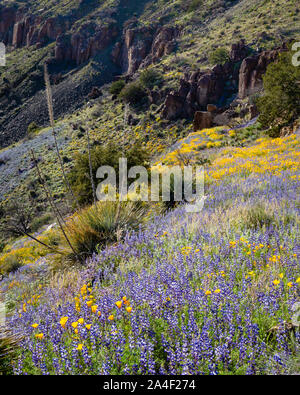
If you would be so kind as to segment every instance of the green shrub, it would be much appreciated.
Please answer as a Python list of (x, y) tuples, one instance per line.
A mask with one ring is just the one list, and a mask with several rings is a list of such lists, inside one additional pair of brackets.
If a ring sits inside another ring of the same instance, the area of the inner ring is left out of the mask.
[(300, 77), (300, 67), (293, 66), (291, 58), (293, 53), (287, 52), (281, 54), (278, 61), (269, 65), (266, 73), (263, 78), (264, 90), (264, 95), (257, 99), (257, 106), (260, 113), (259, 120), (263, 127), (267, 127), (270, 129), (266, 132), (272, 137), (276, 137), (279, 136), (281, 128), (288, 125), (296, 119), (300, 114), (300, 103), (299, 99), (300, 95), (300, 87), (299, 83)]
[(217, 48), (216, 50), (212, 51), (209, 55), (209, 62), (212, 64), (218, 64), (222, 65), (226, 63), (229, 59), (229, 55), (228, 51), (224, 48)]
[(2, 253), (6, 245), (6, 243), (2, 240), (0, 238), (0, 253)]
[(28, 126), (27, 131), (29, 136), (33, 134), (39, 130), (39, 129), (38, 125), (34, 122), (31, 122)]
[(203, 4), (203, 0), (191, 0), (189, 6), (188, 11), (191, 12), (196, 10)]
[(275, 223), (275, 220), (273, 215), (267, 211), (267, 209), (262, 205), (258, 204), (258, 205), (249, 208), (246, 213), (245, 217), (243, 219), (242, 228), (249, 229), (261, 229), (264, 227), (269, 227), (270, 225)]
[(33, 219), (33, 220), (31, 223), (31, 230), (32, 232), (36, 232), (43, 226), (49, 224), (53, 221), (53, 217), (51, 214), (47, 213), (46, 214), (39, 216)]
[(7, 275), (7, 274), (16, 272), (19, 268), (23, 266), (23, 265), (19, 257), (15, 255), (10, 255), (8, 256), (7, 256), (4, 262), (1, 266), (0, 269), (0, 273), (3, 275)]
[(147, 96), (147, 93), (142, 85), (138, 82), (132, 82), (128, 84), (122, 89), (122, 90), (119, 96), (120, 98), (131, 105), (137, 105), (141, 104), (146, 101), (145, 100)]
[[(91, 157), (94, 181), (95, 185), (99, 182), (96, 178), (97, 169), (102, 166), (111, 166), (116, 170), (117, 184), (118, 186), (119, 172), (119, 158), (126, 157), (128, 162), (128, 168), (135, 166), (144, 166), (149, 169), (149, 153), (139, 145), (134, 146), (123, 153), (117, 145), (111, 143), (105, 146), (96, 146), (91, 149)], [(89, 160), (88, 153), (84, 153), (82, 154), (77, 154), (75, 158), (75, 164), (69, 175), (69, 179), (73, 189), (81, 206), (87, 205), (93, 203), (93, 196), (91, 184), (89, 176), (90, 172), (89, 167)]]
[(162, 75), (157, 71), (153, 69), (146, 69), (142, 71), (139, 78), (142, 86), (149, 89), (153, 88), (155, 85), (159, 84), (162, 80)]
[(119, 95), (122, 90), (125, 86), (125, 81), (123, 80), (117, 80), (112, 83), (109, 89), (109, 92), (113, 95)]

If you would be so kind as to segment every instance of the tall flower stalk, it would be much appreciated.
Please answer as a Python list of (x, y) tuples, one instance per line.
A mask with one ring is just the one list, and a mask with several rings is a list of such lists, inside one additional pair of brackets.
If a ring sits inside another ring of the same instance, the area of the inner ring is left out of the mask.
[(44, 67), (44, 76), (46, 88), (46, 93), (50, 125), (51, 127), (54, 140), (56, 152), (58, 158), (62, 173), (65, 186), (67, 191), (70, 195), (72, 199), (76, 204), (78, 209), (79, 209), (79, 205), (66, 175), (66, 174), (63, 161), (59, 150), (54, 124), (54, 114), (53, 103), (52, 92), (49, 75), (47, 65), (45, 62)]
[(33, 161), (37, 171), (40, 182), (45, 192), (48, 201), (53, 211), (54, 215), (55, 215), (59, 226), (65, 239), (75, 256), (80, 262), (80, 258), (74, 248), (64, 229), (65, 221), (56, 205), (52, 196), (51, 192), (48, 187), (44, 176), (41, 170), (40, 169), (36, 158), (33, 149), (31, 149), (31, 153)]

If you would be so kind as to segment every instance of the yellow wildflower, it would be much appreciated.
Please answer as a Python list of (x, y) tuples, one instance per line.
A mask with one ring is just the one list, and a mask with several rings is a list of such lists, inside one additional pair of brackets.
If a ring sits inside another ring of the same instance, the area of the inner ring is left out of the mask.
[(64, 316), (66, 317), (62, 317), (60, 321), (60, 325), (64, 328), (65, 328), (65, 326), (68, 320), (68, 317)]
[(91, 308), (92, 313), (96, 313), (97, 309), (98, 309), (98, 305), (93, 305)]

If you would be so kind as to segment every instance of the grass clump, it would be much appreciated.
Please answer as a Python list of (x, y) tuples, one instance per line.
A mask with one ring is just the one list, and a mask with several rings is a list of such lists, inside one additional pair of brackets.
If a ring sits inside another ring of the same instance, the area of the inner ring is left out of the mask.
[(0, 328), (0, 375), (9, 375), (13, 374), (13, 369), (12, 364), (16, 357), (16, 352), (17, 344), (18, 342), (16, 338), (6, 330), (1, 331), (1, 326)]
[(264, 206), (260, 204), (257, 205), (252, 207), (249, 207), (243, 220), (242, 227), (242, 228), (253, 229), (261, 229), (264, 227), (269, 227), (273, 222), (274, 224), (274, 218), (272, 214), (268, 212)]
[[(66, 225), (66, 231), (73, 247), (77, 254), (83, 259), (88, 257), (109, 244), (116, 242), (122, 238), (126, 231), (131, 230), (138, 230), (141, 223), (146, 212), (146, 207), (139, 202), (122, 202), (119, 206), (118, 202), (99, 202), (95, 205), (85, 209), (76, 214)], [(66, 253), (67, 257), (72, 260), (76, 259), (72, 251), (67, 248)]]

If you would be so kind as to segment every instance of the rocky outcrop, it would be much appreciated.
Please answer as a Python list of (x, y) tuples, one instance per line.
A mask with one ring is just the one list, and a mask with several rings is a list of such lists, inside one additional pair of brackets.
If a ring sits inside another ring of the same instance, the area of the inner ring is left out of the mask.
[(165, 55), (168, 55), (172, 53), (176, 47), (176, 38), (179, 34), (179, 30), (175, 28), (169, 27), (162, 27), (157, 31), (151, 47), (151, 63), (155, 62)]
[(270, 63), (275, 61), (280, 51), (285, 49), (281, 48), (271, 51), (266, 51), (249, 57), (249, 49), (242, 40), (241, 42), (232, 45), (230, 53), (230, 60), (223, 65), (216, 65), (211, 70), (201, 71), (200, 70), (186, 73), (180, 84), (180, 88), (177, 92), (173, 91), (167, 95), (162, 111), (162, 115), (165, 119), (172, 120), (179, 118), (188, 118), (193, 117), (196, 111), (203, 111), (208, 104), (213, 104), (220, 108), (227, 105), (237, 96), (242, 99), (262, 88), (262, 77)]
[(124, 43), (122, 47), (121, 52), (120, 65), (123, 73), (132, 74), (137, 70), (143, 61), (150, 52), (153, 39), (153, 29), (150, 27), (140, 27), (142, 28), (129, 29), (125, 31)]
[(205, 109), (208, 104), (223, 105), (227, 98), (237, 91), (238, 82), (234, 70), (233, 64), (228, 63), (223, 66), (216, 66), (211, 70), (193, 72), (180, 81), (180, 88), (178, 92), (173, 92), (169, 93), (165, 101), (162, 113), (163, 117), (169, 120), (175, 119), (181, 117), (192, 117), (195, 111), (200, 111)]
[(232, 44), (230, 53), (229, 57), (232, 62), (239, 62), (246, 58), (249, 54), (250, 50), (248, 46), (246, 45), (244, 40), (241, 40), (240, 42), (233, 44)]
[(0, 41), (5, 43), (4, 44), (6, 45), (12, 41), (13, 32), (13, 28), (16, 20), (16, 16), (17, 10), (13, 7), (1, 7), (0, 5)]
[(284, 51), (284, 48), (280, 48), (270, 51), (265, 51), (257, 55), (245, 58), (242, 63), (239, 74), (239, 98), (242, 99), (262, 89), (263, 85), (263, 81), (262, 78), (266, 71), (268, 65), (276, 60), (280, 52)]
[(90, 35), (89, 33), (91, 26), (83, 26), (80, 31), (71, 35), (69, 34), (62, 34), (57, 37), (55, 51), (55, 59), (60, 62), (63, 61), (73, 61), (78, 65), (79, 65), (85, 62), (99, 51), (105, 49), (113, 40), (118, 34), (118, 30), (116, 24), (100, 26), (93, 26), (94, 35)]
[(43, 21), (41, 17), (28, 14), (24, 11), (22, 9), (18, 10), (12, 7), (8, 8), (0, 9), (0, 39), (5, 42), (5, 44), (18, 48), (25, 46), (37, 45), (38, 48), (50, 41), (54, 41), (57, 37), (60, 34), (69, 27), (69, 22), (65, 19), (60, 17), (54, 18), (49, 18)]
[(133, 74), (140, 66), (144, 67), (159, 60), (163, 56), (171, 53), (176, 46), (176, 38), (180, 32), (177, 28), (169, 27), (161, 27), (157, 28), (152, 26), (149, 27), (143, 26), (141, 27), (129, 27), (124, 30), (122, 42), (116, 43), (112, 52), (112, 58), (114, 62), (121, 67), (122, 73)]
[(39, 48), (47, 43), (47, 42), (56, 40), (59, 35), (66, 31), (69, 27), (69, 22), (61, 18), (49, 18), (38, 26), (34, 25), (30, 26), (26, 34), (26, 45), (29, 46), (36, 44)]

